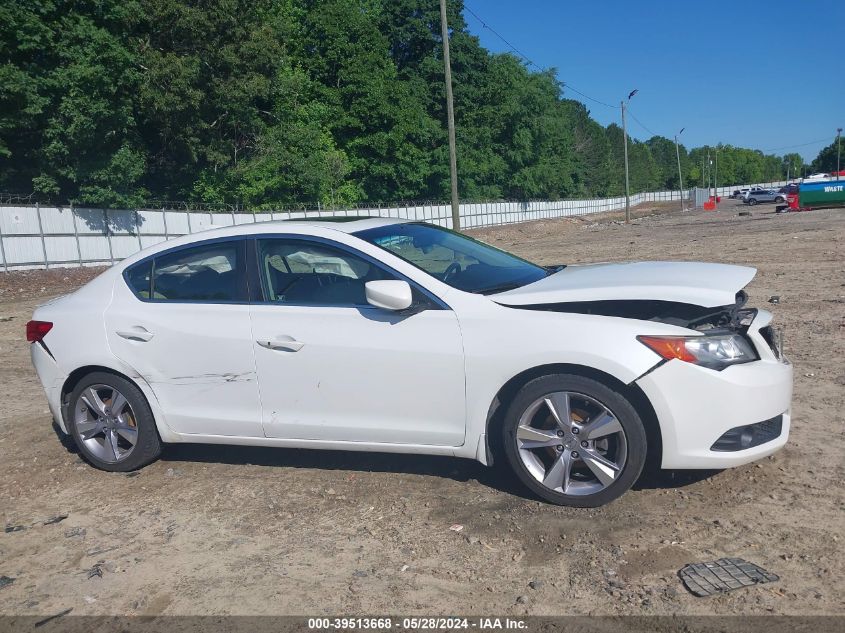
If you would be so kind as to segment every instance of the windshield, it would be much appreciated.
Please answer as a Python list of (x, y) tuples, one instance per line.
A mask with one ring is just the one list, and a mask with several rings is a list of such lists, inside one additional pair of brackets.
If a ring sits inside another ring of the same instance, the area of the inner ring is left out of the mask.
[(394, 254), (440, 280), (458, 289), (469, 292), (487, 294), (504, 291), (532, 283), (562, 268), (547, 269), (448, 229), (421, 223), (398, 223), (358, 232), (355, 235)]

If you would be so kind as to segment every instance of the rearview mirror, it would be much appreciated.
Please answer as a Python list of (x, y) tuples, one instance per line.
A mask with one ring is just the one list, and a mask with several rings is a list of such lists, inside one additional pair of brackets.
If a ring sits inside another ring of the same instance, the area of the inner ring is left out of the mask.
[(369, 304), (375, 307), (395, 311), (405, 310), (411, 306), (412, 302), (412, 291), (410, 286), (406, 281), (396, 280), (379, 280), (377, 281), (370, 281), (365, 284), (365, 290), (366, 298)]

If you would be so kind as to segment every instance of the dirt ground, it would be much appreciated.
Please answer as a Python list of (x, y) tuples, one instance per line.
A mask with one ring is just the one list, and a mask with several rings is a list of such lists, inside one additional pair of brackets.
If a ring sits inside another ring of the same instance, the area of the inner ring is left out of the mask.
[[(729, 201), (716, 213), (638, 211), (639, 218), (627, 226), (610, 217), (555, 220), (479, 231), (474, 235), (544, 264), (641, 259), (707, 260), (752, 265), (760, 270), (749, 288), (750, 305), (768, 308), (785, 328), (786, 351), (796, 368), (792, 437), (785, 450), (759, 463), (717, 473), (677, 472), (642, 481), (614, 504), (595, 510), (554, 507), (532, 499), (503, 472), (459, 459), (251, 448), (184, 446), (168, 448), (162, 459), (132, 476), (99, 472), (84, 464), (52, 426), (44, 396), (30, 363), (23, 328), (37, 302), (81, 284), (97, 271), (75, 270), (0, 274), (0, 506), (6, 531), (0, 534), (0, 614), (56, 614), (72, 607), (74, 614), (770, 614), (845, 614), (845, 492), (845, 210), (776, 215), (770, 205), (758, 206), (746, 217)], [(782, 577), (779, 582), (705, 599), (687, 593), (675, 574), (685, 563), (741, 556)]]

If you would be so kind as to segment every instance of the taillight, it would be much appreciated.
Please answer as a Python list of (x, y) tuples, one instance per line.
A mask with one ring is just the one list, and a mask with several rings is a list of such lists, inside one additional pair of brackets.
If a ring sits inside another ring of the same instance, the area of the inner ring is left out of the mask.
[(53, 323), (51, 322), (30, 320), (26, 325), (26, 337), (28, 342), (40, 342), (53, 327)]

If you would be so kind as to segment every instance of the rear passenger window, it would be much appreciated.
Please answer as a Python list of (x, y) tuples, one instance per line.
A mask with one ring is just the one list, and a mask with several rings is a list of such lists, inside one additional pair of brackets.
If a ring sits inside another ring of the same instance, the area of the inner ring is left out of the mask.
[(149, 299), (151, 291), (152, 260), (134, 266), (126, 271), (126, 280), (131, 289), (136, 296), (143, 299)]
[(205, 245), (178, 251), (155, 259), (152, 283), (152, 295), (154, 300), (185, 301), (246, 301), (246, 295), (240, 274), (243, 269), (239, 254), (240, 242), (225, 242)]
[(222, 302), (247, 301), (244, 271), (242, 240), (204, 245), (180, 250), (157, 257), (149, 264), (140, 265), (129, 270), (126, 276), (128, 284), (139, 298), (160, 301), (191, 301)]

